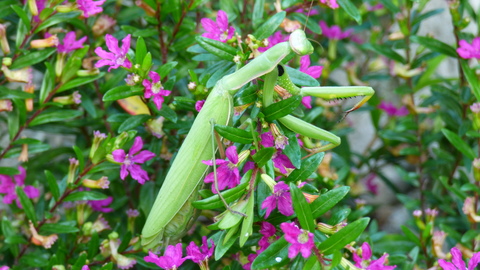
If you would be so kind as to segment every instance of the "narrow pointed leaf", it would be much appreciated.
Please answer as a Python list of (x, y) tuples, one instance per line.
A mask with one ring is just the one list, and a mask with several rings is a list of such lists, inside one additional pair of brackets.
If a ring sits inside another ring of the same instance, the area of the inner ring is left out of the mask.
[(32, 221), (34, 225), (36, 224), (37, 220), (34, 207), (32, 202), (27, 196), (24, 191), (22, 187), (18, 186), (16, 186), (16, 193), (19, 199), (25, 213), (28, 219)]
[(288, 249), (290, 245), (283, 236), (273, 243), (265, 250), (261, 253), (258, 256), (252, 263), (252, 269), (270, 269), (274, 267), (279, 267), (288, 263), (289, 262), (288, 255)]
[(245, 144), (249, 144), (253, 142), (252, 133), (248, 131), (241, 129), (223, 125), (215, 125), (215, 130), (224, 138), (234, 142)]
[(318, 153), (309, 157), (309, 158), (302, 160), (300, 168), (293, 171), (292, 172), (285, 180), (285, 182), (296, 182), (300, 180), (302, 181), (306, 179), (314, 172), (315, 172), (322, 161), (325, 154), (323, 151), (322, 153)]
[[(214, 195), (205, 199), (193, 202), (192, 205), (197, 208), (200, 209), (215, 209), (219, 208), (224, 207), (224, 205), (222, 201), (218, 195)], [(245, 194), (245, 189), (248, 185), (249, 183), (247, 182), (242, 184), (241, 184), (234, 188), (221, 192), (222, 196), (228, 204), (236, 200)]]
[(299, 95), (297, 95), (281, 101), (275, 103), (265, 108), (263, 111), (265, 118), (266, 121), (271, 122), (273, 122), (272, 121), (290, 114), (292, 112), (301, 104), (302, 97)]
[(258, 167), (263, 167), (272, 157), (276, 150), (272, 147), (270, 148), (265, 148), (260, 150), (252, 157), (255, 162), (257, 163)]
[(301, 227), (302, 228), (311, 232), (315, 232), (315, 225), (311, 210), (309, 205), (301, 190), (293, 183), (290, 183), (290, 191), (292, 198), (293, 207)]
[(144, 91), (143, 87), (138, 86), (134, 86), (134, 87), (126, 85), (122, 85), (111, 89), (107, 91), (103, 97), (103, 101), (113, 101), (126, 98), (132, 96), (136, 96), (143, 95)]
[(331, 236), (326, 240), (321, 243), (318, 247), (322, 254), (327, 255), (334, 253), (334, 252), (343, 248), (348, 244), (355, 240), (365, 229), (369, 222), (369, 218), (362, 218), (351, 223), (346, 226), (336, 233)]
[(321, 195), (313, 202), (310, 205), (312, 212), (312, 217), (317, 218), (324, 214), (328, 211), (339, 202), (347, 195), (351, 187), (347, 186), (336, 188), (327, 192), (327, 193)]
[(228, 61), (232, 61), (234, 56), (237, 54), (236, 49), (222, 42), (204, 37), (198, 36), (196, 39), (199, 45), (206, 50), (212, 54), (217, 56), (223, 59)]
[(442, 132), (452, 145), (463, 154), (467, 157), (472, 160), (476, 158), (476, 155), (472, 148), (468, 145), (465, 142), (462, 138), (453, 132), (445, 128), (441, 130)]
[(256, 30), (253, 35), (257, 40), (261, 40), (270, 37), (278, 28), (283, 21), (286, 15), (286, 14), (287, 13), (284, 11), (277, 13), (269, 19)]

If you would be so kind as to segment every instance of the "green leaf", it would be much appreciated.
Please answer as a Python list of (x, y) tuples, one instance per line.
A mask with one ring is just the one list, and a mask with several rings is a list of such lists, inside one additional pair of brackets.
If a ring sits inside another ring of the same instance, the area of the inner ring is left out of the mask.
[(278, 28), (285, 18), (286, 14), (285, 10), (280, 12), (276, 13), (275, 15), (271, 17), (254, 32), (253, 35), (257, 40), (262, 40), (267, 38), (271, 36)]
[(150, 69), (152, 65), (152, 56), (150, 52), (148, 52), (144, 58), (142, 63), (141, 65), (141, 69), (146, 71), (150, 70)]
[(174, 61), (173, 61), (162, 65), (161, 67), (157, 69), (157, 72), (161, 78), (165, 78), (173, 69), (174, 68), (177, 66), (178, 62)]
[(254, 211), (254, 204), (255, 198), (253, 190), (249, 198), (247, 205), (246, 213), (247, 217), (245, 217), (242, 224), (239, 242), (240, 247), (244, 247), (243, 246), (250, 236), (252, 235), (253, 231)]
[(34, 126), (52, 122), (66, 121), (76, 117), (82, 116), (83, 112), (79, 110), (59, 110), (57, 111), (51, 111), (45, 112), (41, 114), (32, 121), (31, 122), (29, 126)]
[(33, 65), (43, 61), (53, 54), (56, 50), (56, 48), (46, 48), (46, 49), (38, 51), (30, 52), (17, 58), (10, 67), (10, 69), (19, 69)]
[(455, 49), (449, 45), (436, 39), (430, 37), (418, 36), (410, 36), (410, 40), (413, 42), (417, 43), (433, 51), (438, 52), (455, 58), (459, 57)]
[(337, 0), (341, 8), (349, 15), (359, 24), (362, 24), (362, 19), (359, 11), (357, 7), (349, 0)]
[(141, 115), (135, 115), (131, 116), (124, 121), (120, 126), (118, 129), (118, 133), (122, 133), (122, 132), (131, 130), (136, 128), (144, 123), (149, 119), (152, 117), (149, 115), (143, 114), (139, 114)]
[(336, 188), (325, 193), (319, 196), (315, 201), (310, 204), (311, 209), (313, 218), (317, 218), (324, 214), (328, 211), (344, 198), (348, 193), (351, 187), (347, 186), (341, 186), (343, 187)]
[(83, 153), (81, 149), (78, 146), (74, 145), (73, 148), (76, 155), (76, 157), (79, 163), (78, 171), (83, 171), (84, 166), (85, 162)]
[(214, 241), (214, 242), (216, 246), (215, 249), (215, 260), (220, 260), (223, 256), (230, 248), (236, 241), (236, 238), (230, 238), (225, 244), (224, 242), (227, 232), (225, 231), (219, 231), (210, 238)]
[(36, 224), (37, 220), (35, 213), (35, 210), (32, 201), (28, 198), (23, 189), (23, 187), (17, 186), (16, 187), (16, 193), (18, 197), (23, 208), (23, 212), (26, 214), (27, 218), (33, 222), (33, 224)]
[(102, 193), (94, 191), (80, 191), (69, 194), (64, 200), (65, 201), (74, 201), (93, 200), (103, 200), (108, 198), (108, 196)]
[(114, 101), (132, 96), (136, 96), (143, 95), (144, 90), (143, 87), (137, 86), (133, 86), (123, 85), (111, 89), (106, 92), (103, 97), (103, 101)]
[(237, 53), (236, 49), (222, 42), (204, 37), (198, 36), (197, 35), (196, 39), (199, 45), (206, 50), (214, 55), (215, 55), (225, 60), (229, 61), (233, 61), (233, 57), (237, 55)]
[(314, 20), (308, 19), (306, 14), (296, 12), (291, 14), (291, 17), (297, 21), (301, 22), (302, 24), (306, 22), (306, 28), (319, 35), (322, 34), (322, 30), (318, 23), (318, 21)]
[(228, 140), (239, 143), (245, 144), (249, 144), (253, 142), (252, 133), (242, 129), (236, 128), (229, 126), (215, 124), (215, 131), (216, 131), (223, 137)]
[(64, 233), (74, 233), (79, 232), (79, 228), (78, 228), (71, 224), (71, 222), (63, 222), (63, 224), (61, 223), (46, 223), (41, 227), (40, 232), (42, 234), (49, 234), (53, 233), (57, 234)]
[(472, 148), (459, 136), (453, 132), (445, 128), (444, 127), (441, 131), (452, 145), (463, 154), (467, 157), (472, 160), (476, 158), (476, 155)]
[(57, 93), (65, 91), (79, 86), (84, 85), (91, 82), (95, 81), (103, 77), (106, 73), (102, 72), (101, 73), (95, 76), (82, 77), (78, 77), (71, 80), (62, 85), (57, 91)]
[(270, 148), (266, 148), (259, 150), (256, 154), (252, 156), (253, 160), (256, 162), (258, 167), (262, 167), (271, 159), (273, 155), (276, 151), (275, 148), (271, 147)]
[(314, 172), (315, 172), (322, 161), (325, 154), (326, 153), (322, 152), (311, 156), (306, 159), (302, 160), (300, 168), (293, 171), (290, 174), (284, 181), (287, 182), (292, 182), (303, 181), (309, 177)]
[(384, 44), (365, 44), (364, 46), (365, 48), (373, 51), (387, 57), (388, 58), (394, 60), (403, 64), (406, 64), (406, 60), (399, 54), (396, 52), (390, 47)]
[(72, 12), (64, 13), (57, 13), (41, 23), (39, 27), (35, 29), (35, 33), (37, 33), (44, 29), (62, 22), (67, 22), (73, 19), (78, 17), (81, 13), (82, 12), (76, 11)]
[(289, 262), (288, 255), (288, 249), (290, 245), (285, 239), (283, 235), (282, 237), (273, 243), (265, 250), (261, 253), (258, 256), (251, 265), (252, 269), (268, 269), (276, 267), (277, 268), (288, 263)]
[[(214, 195), (205, 199), (193, 202), (192, 205), (197, 208), (202, 210), (207, 209), (215, 209), (219, 208), (224, 207), (224, 204), (218, 195)], [(228, 204), (238, 199), (245, 194), (245, 190), (249, 183), (245, 182), (246, 183), (241, 184), (234, 188), (221, 192), (222, 196)], [(250, 175), (251, 177), (251, 171), (249, 171)], [(242, 177), (243, 178), (246, 176)]]
[(16, 90), (10, 89), (6, 87), (1, 86), (0, 89), (0, 99), (11, 99), (16, 98), (21, 99), (34, 98), (35, 96), (34, 94), (28, 93), (20, 90)]
[[(86, 45), (83, 48), (76, 50), (68, 57), (66, 62), (61, 73), (61, 80), (62, 84), (69, 81), (72, 78), (77, 75), (77, 71), (79, 70), (82, 64), (82, 61), (86, 54), (89, 50), (90, 46)], [(64, 57), (60, 55), (59, 57)], [(58, 62), (58, 57), (57, 60)]]
[(264, 115), (267, 122), (272, 122), (272, 121), (290, 114), (291, 113), (301, 104), (302, 97), (300, 95), (296, 95), (287, 99), (274, 103), (263, 110)]
[(336, 233), (331, 236), (320, 244), (318, 247), (322, 254), (327, 255), (334, 253), (334, 252), (343, 248), (348, 244), (355, 240), (364, 231), (367, 226), (369, 222), (369, 218), (362, 218), (351, 223), (346, 226)]
[(252, 21), (255, 29), (258, 25), (263, 19), (264, 10), (265, 0), (255, 0), (254, 6), (252, 14)]
[(30, 32), (31, 26), (30, 19), (29, 19), (27, 14), (21, 7), (16, 5), (12, 5), (11, 7), (20, 18), (25, 26), (28, 32), (29, 30)]
[(480, 80), (478, 80), (478, 77), (476, 73), (475, 69), (469, 67), (468, 61), (464, 59), (460, 59), (460, 63), (464, 74), (467, 80), (471, 87), (473, 93), (478, 101), (480, 101)]
[(13, 167), (0, 167), (0, 175), (9, 175), (11, 176), (20, 174), (20, 172), (17, 168)]
[(392, 12), (392, 17), (395, 14), (400, 12), (400, 9), (390, 0), (380, 0), (381, 3), (388, 9)]
[(41, 106), (44, 105), (45, 100), (54, 88), (55, 82), (55, 71), (53, 66), (49, 62), (45, 62), (46, 69), (45, 73), (40, 90), (39, 100), (41, 104)]
[(135, 55), (136, 63), (142, 63), (147, 53), (147, 48), (144, 40), (143, 37), (139, 37), (137, 40), (136, 45), (136, 50)]
[(92, 260), (98, 252), (98, 251), (100, 244), (98, 233), (95, 231), (94, 230), (90, 240), (88, 244), (88, 250), (87, 252), (89, 261), (90, 260)]
[(290, 192), (292, 197), (293, 207), (301, 227), (302, 228), (311, 232), (314, 232), (316, 227), (314, 221), (310, 207), (306, 199), (301, 190), (297, 187), (295, 183), (290, 183)]
[(57, 202), (59, 198), (60, 197), (60, 193), (59, 189), (58, 184), (54, 176), (50, 171), (46, 170), (44, 172), (46, 177), (48, 186), (52, 195)]
[(284, 67), (290, 78), (292, 82), (296, 85), (311, 87), (315, 87), (320, 86), (319, 82), (315, 79), (309, 75), (296, 69), (294, 69), (288, 66), (284, 66)]
[[(21, 118), (21, 108), (16, 107), (18, 106), (13, 106), (13, 110), (7, 114), (8, 130), (10, 140), (13, 140), (19, 130)], [(25, 104), (23, 101), (20, 103)], [(26, 110), (23, 111), (24, 115)], [(24, 105), (23, 108), (25, 107)]]

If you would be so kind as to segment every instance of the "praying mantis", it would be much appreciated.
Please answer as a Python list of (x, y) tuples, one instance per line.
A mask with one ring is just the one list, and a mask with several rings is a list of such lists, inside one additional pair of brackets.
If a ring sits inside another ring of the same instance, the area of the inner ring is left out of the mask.
[[(307, 39), (304, 32), (299, 29), (291, 33), (288, 42), (279, 43), (266, 51), (235, 72), (220, 79), (209, 95), (202, 109), (196, 118), (169, 171), (144, 226), (142, 233), (142, 245), (149, 249), (158, 245), (163, 241), (175, 241), (182, 237), (196, 219), (192, 202), (198, 199), (198, 191), (208, 170), (208, 166), (202, 163), (202, 160), (210, 160), (215, 154), (215, 147), (212, 139), (211, 122), (222, 125), (229, 125), (234, 112), (233, 96), (238, 90), (251, 81), (266, 74), (265, 82), (276, 82), (282, 87), (296, 94), (304, 96), (312, 96), (327, 99), (333, 99), (347, 97), (364, 96), (361, 100), (350, 109), (347, 113), (357, 109), (367, 102), (374, 93), (373, 88), (364, 86), (354, 87), (308, 87), (298, 88), (289, 81), (288, 76), (281, 66), (277, 68), (282, 60), (292, 52), (301, 55), (307, 55), (313, 53), (313, 47)], [(315, 150), (317, 151), (326, 151), (340, 145), (340, 138), (329, 132), (290, 115), (277, 119), (289, 129), (307, 137), (328, 142)], [(264, 106), (268, 106), (272, 101), (273, 92), (264, 94)]]

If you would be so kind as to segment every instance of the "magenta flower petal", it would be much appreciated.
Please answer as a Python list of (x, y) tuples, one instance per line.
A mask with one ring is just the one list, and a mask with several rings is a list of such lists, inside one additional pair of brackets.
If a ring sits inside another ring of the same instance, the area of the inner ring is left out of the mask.
[(303, 99), (302, 100), (301, 102), (306, 108), (311, 109), (312, 107), (311, 103), (312, 99), (310, 96), (305, 96), (301, 98)]
[(130, 172), (133, 179), (137, 180), (140, 184), (144, 184), (145, 182), (149, 180), (147, 172), (143, 170), (139, 164), (141, 164), (155, 157), (155, 154), (147, 150), (140, 151), (143, 146), (143, 142), (141, 137), (137, 136), (132, 147), (129, 151), (129, 155), (125, 155), (124, 149), (118, 149), (112, 152), (113, 157), (116, 162), (122, 163), (120, 170), (120, 177), (123, 181)]
[(274, 147), (275, 143), (275, 139), (272, 133), (270, 131), (268, 132), (262, 133), (260, 136), (261, 139), (260, 144), (264, 147)]
[(137, 136), (134, 140), (134, 142), (132, 146), (129, 151), (129, 155), (131, 156), (135, 154), (140, 151), (143, 147), (143, 141), (141, 137), (139, 136)]
[(24, 187), (24, 192), (26, 193), (27, 197), (31, 199), (36, 198), (40, 196), (40, 191), (36, 188), (33, 186), (32, 186), (29, 185)]
[(83, 11), (83, 15), (86, 19), (87, 18), (96, 14), (103, 12), (103, 8), (100, 6), (107, 0), (100, 0), (96, 1), (92, 0), (77, 0), (77, 5), (80, 10)]
[(124, 150), (122, 149), (117, 149), (112, 152), (112, 155), (114, 159), (114, 161), (121, 163), (123, 163), (125, 159), (125, 157), (126, 155)]
[(101, 67), (106, 65), (110, 66), (108, 70), (119, 68), (121, 66), (127, 68), (131, 68), (131, 62), (127, 59), (127, 55), (130, 44), (131, 34), (127, 35), (123, 40), (122, 49), (118, 48), (118, 40), (111, 35), (107, 34), (105, 37), (107, 47), (111, 53), (105, 51), (100, 47), (96, 47), (95, 51), (102, 59), (98, 61), (95, 65), (95, 67)]
[(294, 258), (300, 252), (304, 258), (308, 258), (311, 254), (311, 252), (314, 248), (313, 235), (311, 232), (306, 231), (299, 228), (293, 223), (285, 223), (280, 224), (281, 229), (285, 234), (285, 240), (292, 244), (289, 248), (289, 258)]
[(228, 18), (227, 14), (223, 11), (219, 9), (217, 16), (217, 22), (213, 22), (211, 19), (205, 18), (201, 19), (202, 27), (207, 31), (202, 36), (207, 38), (212, 39), (223, 42), (225, 42), (233, 37), (235, 30), (233, 27), (228, 27)]
[(164, 269), (176, 269), (181, 266), (185, 260), (189, 259), (189, 257), (183, 257), (182, 250), (182, 244), (178, 243), (176, 246), (170, 245), (166, 248), (164, 255), (159, 257), (150, 251), (148, 256), (144, 257), (145, 262), (151, 262)]

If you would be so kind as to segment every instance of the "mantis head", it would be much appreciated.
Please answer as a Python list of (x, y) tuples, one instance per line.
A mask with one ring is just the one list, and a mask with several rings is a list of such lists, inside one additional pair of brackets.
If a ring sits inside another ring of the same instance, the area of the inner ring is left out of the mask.
[(305, 33), (302, 29), (298, 29), (291, 33), (291, 34), (289, 38), (289, 43), (292, 50), (299, 55), (308, 55), (313, 53), (314, 49), (313, 47), (306, 37)]

